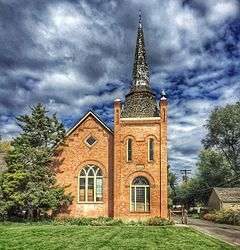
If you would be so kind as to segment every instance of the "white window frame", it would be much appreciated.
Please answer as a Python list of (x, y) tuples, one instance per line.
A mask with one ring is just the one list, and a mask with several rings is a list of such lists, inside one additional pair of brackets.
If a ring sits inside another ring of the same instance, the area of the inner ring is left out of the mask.
[[(98, 167), (94, 165), (88, 165), (81, 169), (80, 173), (79, 171), (78, 180), (78, 203), (103, 203), (103, 176), (97, 176), (98, 172), (102, 170)], [(88, 179), (91, 179), (89, 178), (94, 179), (94, 188), (93, 186), (94, 193), (94, 197), (93, 201), (88, 201)], [(96, 195), (97, 187), (96, 185), (97, 179), (101, 179), (102, 183), (102, 199), (101, 201), (97, 201), (96, 199), (97, 197)], [(85, 188), (84, 190), (85, 194), (85, 201), (80, 201), (80, 179), (85, 179)], [(88, 176), (88, 175), (91, 170), (93, 171), (94, 175), (92, 176)], [(85, 175), (83, 176), (80, 175), (83, 170), (85, 173)], [(85, 170), (88, 166), (89, 168), (87, 171)], [(98, 168), (97, 169), (95, 172), (94, 167)]]
[[(84, 143), (85, 143), (87, 147), (91, 148), (92, 147), (97, 143), (97, 139), (91, 134), (89, 135), (85, 138)], [(91, 145), (86, 141), (91, 137), (93, 137), (95, 140), (95, 142)]]
[[(149, 213), (150, 211), (150, 187), (149, 183), (148, 185), (135, 185), (131, 184), (130, 187), (130, 212), (143, 213)], [(139, 187), (144, 187), (144, 211), (137, 211), (136, 206), (136, 189)], [(149, 191), (149, 209), (147, 209), (147, 188)], [(134, 188), (134, 205), (132, 205), (132, 188)]]

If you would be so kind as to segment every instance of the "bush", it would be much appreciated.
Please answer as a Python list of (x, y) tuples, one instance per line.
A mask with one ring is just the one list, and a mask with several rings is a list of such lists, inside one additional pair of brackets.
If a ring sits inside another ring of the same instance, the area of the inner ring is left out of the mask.
[(208, 213), (204, 215), (203, 214), (203, 219), (204, 219), (208, 221), (215, 221), (216, 217), (216, 215), (212, 213)]
[(56, 224), (65, 224), (83, 226), (108, 226), (121, 225), (123, 224), (122, 220), (118, 219), (113, 219), (109, 217), (100, 217), (94, 218), (81, 217), (77, 218), (58, 218), (54, 219), (53, 223)]
[(5, 221), (2, 223), (13, 223), (11, 222), (18, 223), (23, 223), (29, 225), (33, 225), (31, 224), (38, 225), (43, 225), (47, 224), (56, 225), (67, 225), (88, 226), (161, 226), (172, 225), (174, 221), (169, 221), (169, 220), (158, 217), (150, 218), (146, 220), (141, 220), (135, 221), (133, 220), (124, 222), (120, 219), (115, 219), (108, 217), (99, 217), (95, 218), (83, 217), (75, 218), (63, 217), (61, 218), (56, 218), (52, 220), (48, 219), (49, 220), (43, 219), (45, 220), (32, 220), (22, 219)]
[(196, 213), (193, 213), (189, 215), (188, 213), (189, 217), (190, 217), (194, 219), (200, 219), (201, 218), (201, 214)]
[(141, 220), (135, 221), (137, 220), (131, 220), (123, 223), (128, 226), (144, 226), (145, 224), (145, 222)]
[(234, 210), (228, 209), (230, 210), (221, 210), (206, 214), (202, 217), (206, 220), (213, 221), (213, 222), (229, 224), (234, 225), (240, 225), (240, 210)]
[(154, 217), (152, 218), (148, 218), (150, 219), (146, 220), (145, 225), (154, 226), (160, 226), (173, 225), (174, 223), (175, 222), (165, 219), (164, 219), (160, 217)]

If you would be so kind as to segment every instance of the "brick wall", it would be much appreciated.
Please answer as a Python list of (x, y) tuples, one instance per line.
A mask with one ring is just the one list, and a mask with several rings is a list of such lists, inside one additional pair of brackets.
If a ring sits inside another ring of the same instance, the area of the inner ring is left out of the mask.
[[(58, 164), (57, 183), (62, 186), (66, 186), (66, 193), (71, 193), (74, 197), (73, 201), (68, 210), (64, 212), (60, 215), (65, 216), (77, 217), (84, 216), (94, 217), (103, 216), (112, 216), (113, 212), (113, 139), (113, 135), (108, 131), (90, 114), (70, 135), (66, 137), (65, 145), (61, 147), (61, 151), (58, 157)], [(80, 170), (88, 164), (93, 164), (101, 168), (103, 175), (103, 203), (87, 203), (89, 204), (78, 203), (78, 177)], [(98, 141), (91, 147), (87, 146), (84, 141), (89, 135), (93, 135)]]
[[(114, 135), (105, 128), (91, 114), (82, 122), (67, 136), (58, 156), (56, 165), (58, 169), (57, 178), (57, 183), (62, 186), (65, 186), (66, 193), (71, 193), (74, 198), (72, 203), (66, 211), (62, 212), (61, 216), (69, 216), (74, 217), (87, 216), (91, 217), (106, 216), (112, 216), (125, 219), (136, 219), (148, 217), (159, 216), (166, 218), (168, 214), (167, 201), (167, 101), (163, 99), (160, 103), (160, 117), (135, 119), (137, 118), (121, 118), (121, 101), (115, 101), (114, 108)], [(78, 176), (82, 168), (89, 164), (93, 164), (101, 168), (103, 173), (103, 203), (78, 203)], [(144, 213), (130, 212), (130, 186), (133, 180), (136, 176), (143, 176), (148, 179), (150, 186), (150, 211)], [(131, 162), (127, 162), (126, 157), (127, 152), (126, 147), (127, 138), (133, 138), (133, 158)], [(154, 162), (148, 162), (148, 138), (154, 138)], [(84, 141), (90, 134), (97, 139), (97, 143), (93, 147), (88, 147)]]
[[(120, 118), (121, 107), (121, 103), (118, 99), (114, 105), (114, 186), (114, 216), (122, 218), (130, 218), (134, 219), (146, 217), (160, 216), (166, 218), (168, 213), (167, 206), (167, 101), (161, 101), (160, 106), (160, 117), (156, 118), (143, 118), (139, 119), (133, 118)], [(138, 176), (143, 176), (147, 178), (150, 183), (150, 212), (142, 213), (130, 212), (130, 185), (133, 179)], [(128, 138), (133, 138), (133, 158), (131, 162), (127, 162), (126, 157), (127, 152), (126, 143)], [(154, 162), (148, 162), (148, 138), (154, 138), (155, 145), (154, 148)]]

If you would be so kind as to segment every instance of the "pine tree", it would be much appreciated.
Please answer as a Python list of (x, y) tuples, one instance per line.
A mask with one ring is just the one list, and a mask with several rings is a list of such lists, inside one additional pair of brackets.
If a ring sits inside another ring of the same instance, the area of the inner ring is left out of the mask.
[(41, 103), (30, 109), (32, 110), (31, 115), (25, 115), (17, 117), (17, 123), (22, 130), (19, 136), (14, 139), (13, 144), (13, 149), (9, 154), (7, 158), (7, 166), (8, 170), (2, 174), (0, 181), (0, 189), (2, 201), (0, 204), (0, 213), (17, 216), (25, 214), (27, 218), (39, 218), (40, 214), (45, 214), (49, 210), (56, 212), (62, 207), (71, 201), (70, 195), (64, 195), (64, 188), (56, 185), (56, 170), (54, 167), (54, 155), (57, 149), (57, 145), (63, 141), (65, 130), (63, 125), (57, 121), (56, 115), (50, 116), (47, 115), (48, 111)]

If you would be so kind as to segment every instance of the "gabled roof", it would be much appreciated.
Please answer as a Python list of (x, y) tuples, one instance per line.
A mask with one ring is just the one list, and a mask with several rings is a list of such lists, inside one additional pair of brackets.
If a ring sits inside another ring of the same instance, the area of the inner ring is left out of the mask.
[(216, 190), (215, 191), (217, 195), (222, 202), (240, 202), (240, 188), (223, 188), (217, 187), (212, 189)]
[(5, 171), (7, 169), (6, 165), (7, 166), (5, 159), (5, 158), (7, 155), (7, 153), (0, 153), (0, 173)]
[(101, 126), (107, 130), (108, 132), (113, 133), (113, 132), (99, 117), (91, 111), (87, 112), (72, 128), (67, 131), (66, 136), (69, 136), (78, 126), (90, 116), (92, 116), (97, 122), (101, 124)]

